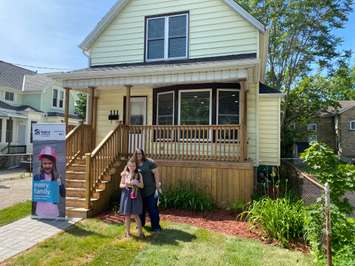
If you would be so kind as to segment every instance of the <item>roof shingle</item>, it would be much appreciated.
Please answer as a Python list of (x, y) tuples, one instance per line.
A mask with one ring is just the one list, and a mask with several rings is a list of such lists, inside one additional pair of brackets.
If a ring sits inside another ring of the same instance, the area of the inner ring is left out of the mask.
[(36, 74), (36, 72), (16, 66), (14, 65), (0, 60), (0, 86), (2, 86), (9, 87), (14, 89), (21, 90), (22, 89), (23, 79), (25, 75), (32, 75)]

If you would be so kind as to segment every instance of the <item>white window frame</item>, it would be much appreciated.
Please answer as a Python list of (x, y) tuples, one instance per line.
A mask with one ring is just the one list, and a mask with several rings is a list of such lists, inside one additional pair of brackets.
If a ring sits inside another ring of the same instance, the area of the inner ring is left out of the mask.
[[(15, 92), (7, 91), (5, 91), (5, 93), (4, 98), (6, 102), (13, 103), (15, 102)], [(10, 100), (6, 99), (6, 94), (8, 93), (13, 94), (13, 100)]]
[(156, 124), (159, 125), (159, 97), (160, 95), (173, 94), (173, 110), (172, 119), (173, 121), (172, 125), (176, 124), (175, 123), (175, 92), (173, 91), (169, 91), (165, 92), (161, 92), (157, 93), (157, 103), (156, 120)]
[[(316, 132), (318, 128), (317, 125), (317, 123), (310, 123), (308, 124), (307, 125), (307, 131)], [(313, 125), (314, 129), (314, 130), (311, 128)]]
[(239, 94), (239, 110), (238, 117), (239, 123), (235, 125), (239, 125), (240, 123), (240, 89), (217, 89), (217, 102), (216, 109), (217, 107), (216, 112), (216, 124), (219, 125), (219, 92), (222, 91), (231, 91), (235, 92)]
[[(57, 88), (53, 88), (52, 90), (52, 94), (51, 101), (52, 108), (56, 109), (63, 110), (65, 105), (65, 101), (64, 90), (62, 89)], [(58, 93), (57, 96), (56, 106), (54, 105), (53, 104), (54, 90), (57, 90)], [(62, 90), (63, 92), (63, 107), (59, 107), (60, 98), (60, 94)]]
[(355, 127), (352, 127), (353, 122), (355, 125), (355, 120), (350, 120), (349, 123), (349, 128), (351, 131), (355, 131)]
[[(154, 17), (148, 17), (146, 20), (146, 28), (145, 45), (146, 49), (145, 50), (145, 62), (164, 61), (186, 59), (188, 58), (189, 46), (188, 47), (189, 41), (189, 14), (187, 11), (186, 13), (182, 13), (173, 15), (169, 15), (163, 16), (165, 15)], [(186, 16), (186, 49), (185, 56), (181, 57), (169, 57), (169, 21), (171, 17), (175, 17), (178, 16)], [(148, 35), (149, 29), (148, 25), (150, 20), (158, 19), (162, 19), (160, 18), (165, 18), (164, 31), (164, 56), (163, 58), (155, 59), (149, 59), (148, 56)]]

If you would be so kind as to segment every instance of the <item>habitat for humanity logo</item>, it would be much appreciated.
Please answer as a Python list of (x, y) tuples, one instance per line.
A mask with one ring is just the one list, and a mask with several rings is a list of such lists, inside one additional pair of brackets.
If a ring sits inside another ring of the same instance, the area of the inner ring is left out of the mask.
[(39, 136), (39, 135), (44, 137), (48, 137), (50, 136), (50, 132), (49, 130), (45, 130), (35, 129), (34, 132), (35, 135)]

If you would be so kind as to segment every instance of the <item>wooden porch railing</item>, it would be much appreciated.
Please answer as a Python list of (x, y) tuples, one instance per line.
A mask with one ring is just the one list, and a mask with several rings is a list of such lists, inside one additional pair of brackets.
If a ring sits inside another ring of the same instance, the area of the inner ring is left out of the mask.
[[(241, 161), (243, 157), (240, 153), (245, 142), (240, 140), (240, 125), (222, 125), (204, 126), (200, 125), (192, 126), (127, 126), (119, 124), (100, 142), (93, 152), (88, 152), (85, 154), (87, 183), (87, 193), (86, 198), (88, 207), (90, 207), (90, 199), (97, 185), (113, 166), (116, 161), (121, 158), (129, 158), (133, 153), (136, 148), (143, 148), (147, 156), (155, 159), (172, 160), (193, 160), (200, 161), (204, 160), (232, 162)], [(75, 152), (71, 152), (72, 156), (76, 156)]]
[(143, 148), (147, 156), (155, 159), (170, 160), (189, 160), (232, 161), (238, 161), (246, 159), (240, 152), (244, 150), (245, 141), (241, 141), (240, 125), (191, 125), (157, 126), (153, 126), (131, 126), (127, 127), (128, 131), (128, 155), (131, 155), (136, 148)]
[(92, 150), (92, 126), (88, 125), (81, 124), (77, 126), (67, 134), (66, 139), (66, 156), (67, 162), (66, 167), (70, 166), (75, 160), (77, 158), (86, 154), (84, 153), (91, 152)]

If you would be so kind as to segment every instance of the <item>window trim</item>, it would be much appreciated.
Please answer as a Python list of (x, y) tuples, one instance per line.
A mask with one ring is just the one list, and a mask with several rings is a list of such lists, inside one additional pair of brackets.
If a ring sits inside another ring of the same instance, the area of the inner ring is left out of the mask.
[(355, 126), (353, 129), (352, 124), (353, 123), (355, 123), (355, 120), (350, 120), (349, 123), (349, 130), (351, 131), (355, 131)]
[(234, 125), (240, 125), (240, 106), (241, 108), (240, 101), (240, 89), (231, 89), (233, 88), (229, 89), (225, 89), (221, 88), (223, 89), (217, 89), (216, 102), (216, 125), (219, 125), (219, 92), (222, 91), (229, 91), (238, 92), (239, 96), (239, 102), (238, 119), (239, 123)]
[(209, 110), (209, 126), (212, 125), (212, 90), (211, 88), (207, 88), (205, 89), (195, 89), (183, 90), (179, 90), (178, 105), (178, 125), (181, 125), (181, 93), (188, 92), (201, 92), (208, 91), (210, 95)]
[[(9, 91), (5, 91), (4, 99), (6, 102), (13, 103), (15, 102), (15, 92)], [(6, 94), (9, 93), (13, 94), (13, 100), (10, 100), (6, 99)]]
[[(63, 110), (65, 105), (65, 97), (64, 90), (59, 88), (52, 88), (52, 93), (51, 102), (52, 102), (51, 104), (53, 109)], [(57, 94), (56, 106), (53, 105), (53, 102), (54, 90), (57, 90), (58, 93)], [(60, 92), (63, 91), (63, 107), (59, 107), (60, 97)]]
[(156, 96), (157, 97), (156, 116), (156, 124), (159, 125), (159, 97), (160, 95), (169, 94), (173, 94), (173, 105), (172, 122), (173, 122), (172, 125), (175, 125), (175, 93), (172, 89), (172, 91), (162, 92), (158, 92)]
[[(144, 46), (144, 62), (153, 62), (166, 61), (179, 60), (188, 59), (189, 57), (189, 30), (190, 20), (189, 22), (190, 16), (189, 11), (182, 11), (184, 12), (171, 13), (158, 15), (150, 16), (145, 17), (145, 23)], [(184, 57), (169, 57), (169, 23), (170, 17), (182, 16), (182, 15), (186, 16), (186, 53)], [(165, 19), (164, 30), (164, 56), (163, 58), (155, 59), (148, 59), (148, 24), (149, 20), (158, 19), (160, 18), (164, 18)]]

